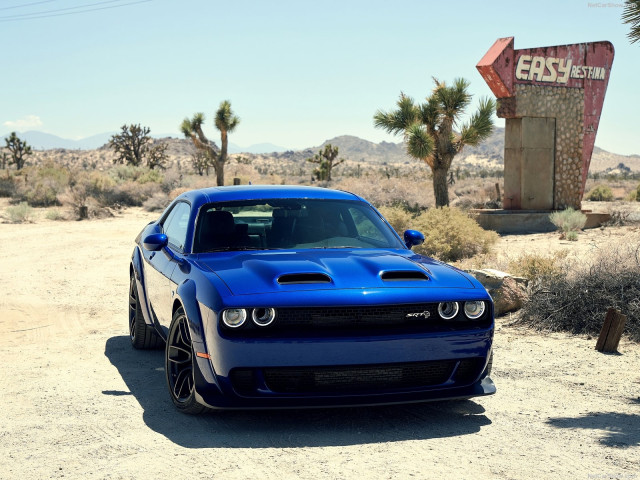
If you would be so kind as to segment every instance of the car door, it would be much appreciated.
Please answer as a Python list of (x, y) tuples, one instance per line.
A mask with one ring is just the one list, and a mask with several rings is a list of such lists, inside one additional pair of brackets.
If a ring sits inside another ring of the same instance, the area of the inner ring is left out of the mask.
[[(166, 333), (170, 325), (172, 304), (175, 290), (171, 288), (170, 277), (178, 264), (163, 252), (153, 252), (145, 251), (144, 256), (147, 266), (146, 271), (148, 296), (157, 321)], [(161, 232), (168, 236), (168, 248), (176, 255), (183, 255), (190, 213), (190, 205), (185, 202), (178, 202), (160, 225)]]

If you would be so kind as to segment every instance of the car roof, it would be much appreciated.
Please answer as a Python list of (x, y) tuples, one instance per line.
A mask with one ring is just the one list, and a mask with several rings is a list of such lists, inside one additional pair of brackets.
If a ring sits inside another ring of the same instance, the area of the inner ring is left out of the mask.
[(363, 200), (358, 196), (348, 192), (318, 187), (283, 185), (242, 185), (240, 186), (235, 186), (213, 187), (189, 191), (182, 194), (179, 198), (185, 199), (189, 200), (192, 204), (201, 205), (205, 203), (241, 200), (267, 199), (288, 198), (300, 198), (346, 200)]

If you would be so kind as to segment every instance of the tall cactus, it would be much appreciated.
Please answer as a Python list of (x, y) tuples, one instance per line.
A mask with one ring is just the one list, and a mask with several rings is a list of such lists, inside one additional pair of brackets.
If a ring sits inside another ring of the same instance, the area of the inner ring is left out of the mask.
[(220, 105), (215, 115), (214, 123), (221, 135), (221, 147), (219, 151), (214, 143), (207, 138), (202, 130), (202, 126), (205, 120), (204, 113), (195, 113), (191, 119), (185, 118), (182, 123), (180, 128), (185, 137), (192, 140), (196, 148), (203, 153), (214, 168), (216, 174), (217, 186), (224, 186), (224, 166), (227, 160), (228, 144), (228, 134), (234, 131), (241, 120), (232, 112), (230, 101), (224, 100)]
[(335, 163), (335, 160), (338, 155), (339, 146), (334, 147), (330, 144), (326, 144), (323, 151), (321, 150), (311, 158), (306, 159), (309, 162), (314, 163), (319, 165), (319, 167), (315, 169), (313, 173), (317, 180), (322, 181), (331, 181), (331, 174), (333, 167), (339, 165), (345, 161), (345, 159), (341, 159)]

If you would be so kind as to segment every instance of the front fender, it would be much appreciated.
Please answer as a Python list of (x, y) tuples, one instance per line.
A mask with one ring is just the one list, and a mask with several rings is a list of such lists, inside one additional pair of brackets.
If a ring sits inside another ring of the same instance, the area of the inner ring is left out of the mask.
[[(176, 291), (176, 300), (183, 307), (188, 323), (194, 352), (200, 352), (204, 353), (207, 351), (204, 339), (204, 326), (201, 311), (199, 307), (196, 295), (196, 284), (193, 280), (189, 279), (180, 284)], [(194, 376), (196, 387), (196, 394), (199, 395), (202, 390), (212, 394), (220, 395), (220, 391), (213, 367), (209, 359), (200, 356), (196, 354), (195, 361), (197, 366), (194, 370)]]
[(200, 310), (196, 296), (196, 286), (194, 281), (190, 279), (180, 284), (177, 288), (176, 293), (176, 300), (180, 303), (186, 314), (190, 330), (192, 342), (199, 343), (203, 343), (204, 334), (203, 329), (203, 322)]
[(154, 326), (153, 317), (151, 313), (151, 308), (149, 304), (146, 285), (146, 279), (144, 273), (142, 255), (138, 246), (136, 246), (132, 254), (131, 265), (136, 284), (138, 296), (138, 301), (139, 301), (145, 322), (149, 327), (153, 328)]

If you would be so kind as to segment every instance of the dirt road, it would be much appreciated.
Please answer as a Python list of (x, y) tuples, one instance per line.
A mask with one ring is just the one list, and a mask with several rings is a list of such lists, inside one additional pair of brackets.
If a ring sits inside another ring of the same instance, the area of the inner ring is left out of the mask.
[(0, 263), (0, 363), (4, 372), (0, 426), (0, 479), (82, 478), (129, 479), (183, 478), (214, 479), (472, 479), (640, 479), (640, 346), (623, 340), (619, 355), (603, 355), (594, 350), (595, 339), (557, 334), (543, 335), (507, 326), (509, 318), (499, 319), (496, 335), (494, 373), (498, 394), (477, 400), (375, 408), (264, 412), (226, 412), (191, 418), (175, 411), (165, 390), (162, 352), (132, 351), (127, 335), (128, 263), (136, 233), (156, 215), (133, 209), (111, 219), (80, 222), (56, 222), (39, 220), (34, 224), (0, 224), (0, 243), (3, 253)]

